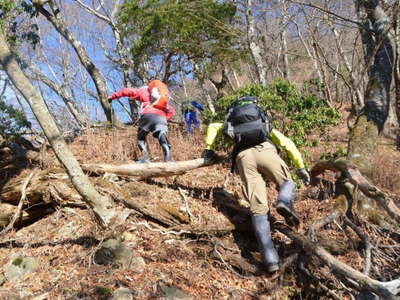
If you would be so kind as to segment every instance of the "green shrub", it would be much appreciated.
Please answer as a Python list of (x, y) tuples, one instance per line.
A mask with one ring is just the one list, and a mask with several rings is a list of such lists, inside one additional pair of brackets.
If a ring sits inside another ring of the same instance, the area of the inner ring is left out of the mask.
[(26, 128), (30, 128), (31, 124), (27, 119), (24, 111), (15, 108), (11, 105), (7, 104), (4, 100), (0, 98), (0, 135), (4, 137), (9, 138), (20, 135)]
[(322, 153), (319, 157), (320, 160), (330, 160), (337, 159), (341, 157), (345, 157), (347, 154), (345, 149), (343, 146), (339, 146), (335, 152), (328, 152)]
[(338, 124), (340, 117), (339, 112), (328, 106), (324, 100), (317, 95), (317, 93), (321, 86), (318, 80), (311, 80), (307, 82), (299, 89), (289, 82), (284, 80), (277, 80), (271, 86), (251, 85), (240, 89), (231, 94), (218, 99), (215, 105), (216, 113), (212, 114), (209, 110), (204, 113), (204, 119), (206, 123), (217, 122), (223, 122), (228, 108), (232, 102), (238, 98), (246, 95), (250, 95), (259, 97), (259, 104), (262, 109), (269, 112), (273, 120), (273, 126), (282, 133), (291, 138), (294, 143), (298, 146), (316, 146), (318, 143), (318, 139), (307, 139), (310, 134), (320, 136), (324, 134), (329, 126)]

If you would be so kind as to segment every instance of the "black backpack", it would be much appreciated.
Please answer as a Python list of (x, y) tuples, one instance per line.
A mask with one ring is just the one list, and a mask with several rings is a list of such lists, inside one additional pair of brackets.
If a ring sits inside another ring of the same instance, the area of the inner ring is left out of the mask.
[(271, 129), (272, 129), (270, 117), (263, 112), (257, 104), (259, 98), (250, 96), (244, 96), (233, 102), (228, 111), (227, 118), (224, 125), (224, 133), (234, 140), (236, 151), (240, 151), (251, 147), (266, 141), (268, 140)]

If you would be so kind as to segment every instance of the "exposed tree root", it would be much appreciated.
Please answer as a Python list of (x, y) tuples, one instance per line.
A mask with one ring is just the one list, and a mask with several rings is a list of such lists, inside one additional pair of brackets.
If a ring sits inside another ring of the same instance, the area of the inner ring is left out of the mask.
[[(337, 259), (317, 243), (300, 234), (293, 231), (288, 227), (278, 222), (273, 222), (273, 228), (282, 233), (292, 240), (297, 245), (307, 253), (312, 256), (317, 257), (325, 264), (335, 272), (339, 279), (343, 276), (346, 280), (350, 280), (356, 283), (360, 290), (368, 290), (379, 295), (385, 299), (398, 299), (398, 293), (400, 293), (400, 279), (384, 282), (376, 280), (360, 272)], [(325, 225), (334, 220), (344, 212), (337, 210), (326, 218), (323, 219), (314, 225), (314, 229), (321, 228)], [(369, 269), (368, 262), (369, 258), (367, 258), (365, 270)], [(358, 232), (362, 236), (361, 231), (354, 227)], [(228, 192), (224, 196), (229, 197)], [(235, 206), (231, 205), (228, 207), (232, 208)], [(231, 199), (232, 203), (235, 200)], [(365, 242), (366, 237), (364, 239)]]
[(339, 160), (321, 161), (315, 164), (312, 168), (311, 172), (312, 176), (317, 176), (322, 173), (326, 170), (338, 171), (343, 172), (353, 185), (355, 185), (360, 190), (367, 196), (375, 200), (389, 215), (392, 218), (398, 223), (400, 223), (400, 208), (396, 206), (392, 198), (386, 193), (382, 191), (375, 186), (369, 183), (369, 182), (352, 163), (347, 160), (343, 159), (337, 159)]
[(359, 237), (363, 242), (364, 243), (365, 253), (365, 265), (363, 273), (366, 275), (369, 275), (371, 268), (371, 254), (372, 246), (366, 234), (346, 216), (345, 215), (344, 220), (345, 224), (349, 226)]
[(329, 215), (325, 217), (311, 225), (307, 231), (307, 236), (309, 236), (313, 241), (315, 238), (316, 232), (320, 231), (323, 227), (333, 222), (341, 216), (343, 215), (343, 212), (339, 211), (340, 210), (335, 210)]
[(289, 228), (282, 224), (275, 224), (274, 228), (287, 236), (311, 255), (317, 257), (336, 273), (354, 281), (358, 283), (362, 289), (371, 291), (379, 295), (384, 299), (393, 300), (398, 299), (398, 293), (400, 293), (400, 279), (384, 282), (376, 280), (358, 271), (337, 259), (322, 247), (300, 234), (294, 232)]

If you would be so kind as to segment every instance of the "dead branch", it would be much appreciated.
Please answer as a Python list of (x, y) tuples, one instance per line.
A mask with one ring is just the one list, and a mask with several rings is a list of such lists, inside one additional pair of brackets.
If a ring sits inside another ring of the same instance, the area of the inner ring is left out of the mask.
[(177, 224), (183, 223), (186, 224), (190, 223), (190, 219), (188, 215), (184, 214), (178, 209), (175, 207), (165, 203), (159, 203), (157, 207), (157, 209), (160, 213), (162, 215), (169, 219)]
[(308, 253), (313, 256), (316, 256), (336, 273), (358, 283), (362, 289), (368, 290), (379, 295), (384, 299), (393, 300), (398, 299), (397, 295), (400, 291), (400, 279), (384, 282), (376, 280), (356, 270), (332, 256), (330, 253), (309, 239), (302, 235), (294, 232), (288, 227), (282, 224), (275, 223), (273, 227), (291, 239)]
[(307, 231), (307, 234), (305, 234), (313, 240), (315, 239), (315, 233), (319, 231), (325, 226), (333, 222), (343, 215), (343, 214), (344, 213), (339, 210), (334, 210), (330, 215), (326, 216), (323, 218), (312, 224)]
[(1, 233), (3, 234), (7, 232), (13, 228), (15, 223), (18, 218), (21, 218), (21, 213), (24, 202), (26, 198), (26, 189), (33, 176), (37, 173), (38, 169), (34, 169), (29, 175), (24, 182), (21, 192), (21, 197), (15, 213), (13, 217), (8, 225)]
[(178, 187), (179, 192), (182, 198), (185, 205), (184, 210), (189, 216), (189, 220), (190, 220), (194, 217), (190, 210), (188, 203), (187, 195), (186, 194), (186, 190), (185, 192), (182, 188)]
[(106, 164), (88, 164), (82, 165), (83, 170), (87, 172), (96, 174), (113, 173), (119, 175), (139, 177), (140, 180), (152, 177), (163, 177), (177, 175), (181, 175), (191, 170), (216, 164), (218, 161), (201, 158), (192, 160), (171, 162), (141, 163), (134, 163), (118, 165)]
[(400, 223), (400, 208), (396, 206), (396, 205), (392, 198), (386, 193), (382, 191), (375, 186), (369, 183), (369, 182), (360, 172), (355, 165), (344, 159), (337, 159), (339, 160), (321, 161), (315, 164), (312, 168), (311, 172), (312, 176), (317, 176), (322, 173), (326, 170), (337, 171), (343, 172), (353, 185), (357, 186), (366, 196), (371, 198), (375, 200), (389, 215), (392, 218), (398, 223)]
[(364, 243), (365, 251), (365, 265), (363, 273), (366, 275), (369, 275), (371, 267), (371, 254), (372, 246), (366, 234), (346, 216), (344, 216), (344, 220), (345, 224), (349, 226), (359, 237), (363, 242)]
[(167, 227), (171, 227), (176, 226), (176, 222), (174, 222), (160, 215), (153, 212), (146, 208), (141, 206), (133, 200), (131, 199), (122, 199), (122, 198), (118, 200), (120, 200), (129, 208), (136, 210), (138, 212), (149, 219), (156, 222), (157, 223)]

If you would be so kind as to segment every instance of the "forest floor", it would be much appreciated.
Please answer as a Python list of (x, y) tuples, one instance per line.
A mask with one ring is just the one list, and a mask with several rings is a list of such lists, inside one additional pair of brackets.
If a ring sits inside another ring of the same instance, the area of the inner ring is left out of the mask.
[[(3, 267), (15, 256), (33, 256), (39, 263), (39, 270), (19, 280), (5, 281), (0, 287), (0, 299), (108, 299), (117, 288), (124, 287), (131, 289), (134, 299), (235, 299), (331, 299), (329, 293), (304, 280), (299, 273), (291, 272), (291, 266), (280, 276), (269, 276), (261, 271), (255, 274), (245, 274), (217, 256), (227, 250), (246, 259), (249, 265), (260, 266), (260, 258), (254, 236), (248, 233), (235, 232), (217, 237), (211, 235), (187, 236), (179, 232), (170, 231), (144, 218), (139, 214), (133, 214), (126, 220), (123, 230), (117, 232), (137, 258), (142, 257), (145, 263), (134, 268), (118, 269), (95, 264), (92, 258), (99, 244), (114, 233), (100, 228), (88, 209), (66, 207), (57, 209), (53, 213), (34, 223), (2, 236), (0, 243), (0, 262)], [(136, 202), (153, 208), (163, 204), (179, 209), (184, 203), (182, 193), (186, 193), (189, 208), (192, 214), (191, 224), (223, 226), (230, 219), (243, 217), (226, 213), (214, 196), (215, 191), (222, 188), (242, 200), (239, 176), (230, 174), (228, 164), (220, 164), (190, 171), (183, 175), (166, 178), (155, 178), (142, 181), (127, 181), (122, 188), (129, 190)], [(94, 129), (79, 137), (70, 145), (80, 162), (91, 163), (103, 162), (116, 163), (133, 161), (138, 158), (135, 128), (129, 127), (118, 130), (104, 130)], [(374, 184), (389, 191), (400, 204), (400, 154), (389, 139), (381, 139), (375, 162), (377, 166), (373, 180)], [(314, 190), (310, 187), (301, 186), (295, 206), (303, 222), (296, 230), (303, 234), (311, 224), (330, 213), (336, 202), (329, 191)], [(178, 161), (199, 158), (203, 148), (203, 132), (199, 131), (193, 136), (188, 136), (181, 127), (175, 125), (171, 127), (170, 136), (174, 160)], [(324, 154), (337, 152), (347, 147), (348, 132), (344, 127), (330, 132), (320, 142), (318, 146), (307, 150), (307, 161), (310, 166)], [(357, 246), (343, 245), (348, 248), (343, 254), (339, 251), (336, 257), (361, 271), (363, 266), (363, 259)], [(278, 232), (274, 232), (273, 237), (282, 259), (289, 257), (294, 251), (289, 239)], [(319, 236), (346, 244), (348, 239), (344, 233), (326, 228)], [(276, 212), (274, 206), (277, 193), (273, 185), (268, 185), (268, 195), (271, 205), (271, 214), (279, 221), (283, 220)], [(150, 136), (150, 150), (155, 161), (161, 161), (162, 155), (159, 144)], [(397, 265), (387, 266), (389, 276), (400, 277), (400, 260), (396, 257)], [(52, 154), (50, 150), (41, 167), (50, 167), (53, 163)], [(315, 275), (331, 273), (326, 266), (315, 264), (320, 266)], [(351, 299), (345, 288), (337, 294), (343, 299)], [(334, 179), (335, 174), (327, 173), (325, 179)], [(174, 295), (165, 296), (175, 287)], [(30, 169), (22, 172), (29, 175)], [(244, 201), (239, 202), (246, 207)]]

